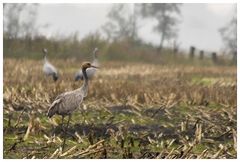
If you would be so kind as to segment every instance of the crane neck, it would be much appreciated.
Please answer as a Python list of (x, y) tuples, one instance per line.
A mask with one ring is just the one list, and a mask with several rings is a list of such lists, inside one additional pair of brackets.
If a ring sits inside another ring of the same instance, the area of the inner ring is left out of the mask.
[(77, 90), (79, 93), (83, 94), (83, 97), (86, 97), (88, 92), (88, 77), (86, 71), (86, 69), (82, 69), (83, 76), (84, 82), (82, 86)]
[(83, 76), (84, 82), (84, 86), (87, 86), (88, 84), (88, 77), (86, 71), (86, 69), (82, 69)]
[(94, 51), (93, 54), (93, 59), (96, 60), (97, 58), (97, 54), (96, 53), (98, 52)]
[(44, 62), (45, 62), (49, 61), (47, 59), (47, 54), (45, 54), (44, 57)]

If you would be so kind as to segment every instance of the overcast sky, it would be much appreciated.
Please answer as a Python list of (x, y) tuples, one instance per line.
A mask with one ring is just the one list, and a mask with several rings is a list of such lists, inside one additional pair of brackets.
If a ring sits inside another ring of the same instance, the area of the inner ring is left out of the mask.
[[(218, 30), (229, 22), (232, 17), (234, 13), (236, 5), (230, 4), (183, 4), (181, 7), (181, 22), (179, 25), (179, 35), (178, 40), (181, 44), (181, 48), (189, 48), (190, 45), (195, 45), (198, 49), (202, 49), (210, 51), (219, 51), (223, 46), (223, 44)], [(76, 31), (78, 31), (81, 39), (90, 32), (94, 32), (100, 29), (103, 24), (107, 21), (107, 14), (110, 9), (112, 4), (40, 4), (38, 11), (38, 18), (37, 20), (38, 24), (45, 24), (47, 23), (51, 25), (45, 29), (41, 29), (41, 33), (48, 36), (60, 34), (61, 35), (67, 35)], [(159, 44), (160, 37), (156, 33), (152, 32), (153, 20), (147, 20), (141, 28), (139, 32), (140, 37), (146, 41), (155, 44)]]

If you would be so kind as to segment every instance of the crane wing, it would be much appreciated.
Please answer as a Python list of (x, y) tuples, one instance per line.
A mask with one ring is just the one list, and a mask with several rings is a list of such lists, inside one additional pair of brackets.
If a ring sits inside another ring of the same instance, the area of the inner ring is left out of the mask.
[(49, 108), (47, 115), (50, 119), (55, 113), (56, 115), (58, 105), (60, 104), (62, 100), (61, 99), (60, 97), (59, 99), (55, 100), (51, 105)]
[(54, 74), (54, 73), (57, 74), (57, 70), (56, 69), (53, 65), (49, 63), (45, 63), (43, 69), (44, 71), (47, 75)]

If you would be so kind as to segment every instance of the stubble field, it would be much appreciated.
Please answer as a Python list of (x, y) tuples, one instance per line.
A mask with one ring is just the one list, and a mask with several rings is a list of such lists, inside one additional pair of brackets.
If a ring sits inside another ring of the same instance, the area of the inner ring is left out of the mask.
[[(84, 100), (79, 109), (75, 111), (66, 134), (61, 130), (61, 116), (55, 116), (50, 120), (46, 115), (48, 108), (58, 94), (78, 88), (82, 85), (82, 81), (74, 82), (74, 73), (79, 69), (81, 62), (74, 60), (62, 60), (50, 61), (60, 70), (60, 78), (56, 83), (50, 78), (44, 76), (42, 70), (42, 61), (18, 59), (4, 59), (3, 71), (3, 124), (4, 122), (3, 133), (4, 158), (161, 158), (237, 158), (236, 144), (237, 131), (237, 102), (236, 67), (211, 66), (207, 67), (191, 66), (170, 66), (136, 63), (112, 62), (103, 62), (96, 77), (90, 81), (88, 95)], [(61, 149), (65, 137), (66, 145), (64, 150)]]

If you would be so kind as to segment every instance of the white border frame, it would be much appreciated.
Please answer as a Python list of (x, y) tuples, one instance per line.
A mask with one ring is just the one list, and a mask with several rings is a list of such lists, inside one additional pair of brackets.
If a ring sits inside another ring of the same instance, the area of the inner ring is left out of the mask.
[[(0, 9), (1, 13), (0, 17), (1, 23), (0, 27), (1, 33), (1, 38), (0, 42), (1, 54), (0, 65), (1, 71), (0, 80), (2, 84), (1, 83), (0, 92), (1, 90), (0, 97), (0, 107), (3, 109), (3, 38), (3, 3), (52, 3), (50, 4), (59, 3), (237, 3), (237, 18), (239, 18), (239, 12), (238, 12), (240, 8), (239, 4), (237, 0), (137, 0), (85, 0), (80, 0), (82, 1), (76, 0), (2, 0)], [(0, 134), (0, 159), (3, 159), (3, 110), (2, 111), (1, 109), (0, 114), (1, 119), (0, 122), (1, 129)], [(239, 134), (237, 131), (237, 159), (231, 159), (231, 162), (232, 161), (238, 161), (236, 160), (240, 157), (239, 146)], [(239, 112), (240, 110), (237, 109), (237, 130), (240, 130), (239, 127)], [(88, 161), (105, 160), (114, 160), (112, 159), (92, 159)], [(240, 97), (238, 94), (237, 99), (237, 108), (240, 98)], [(178, 161), (184, 161), (189, 160), (191, 159), (178, 159)], [(219, 159), (209, 159), (212, 161), (219, 161)], [(237, 73), (240, 71), (239, 66), (237, 66)], [(208, 161), (206, 160), (202, 160), (198, 159), (194, 161)], [(240, 89), (239, 86), (237, 86), (237, 91), (238, 93)], [(239, 85), (239, 79), (237, 79), (237, 85)], [(58, 159), (58, 161), (63, 161), (65, 159)], [(239, 64), (239, 57), (237, 57), (237, 61)], [(115, 160), (113, 161), (121, 160), (123, 159), (114, 159)], [(238, 31), (237, 38), (239, 38), (239, 33)], [(146, 161), (143, 159), (134, 159), (137, 160), (142, 160)], [(78, 159), (69, 159), (72, 160), (80, 160)], [(237, 44), (239, 48), (239, 40)], [(9, 159), (5, 159), (3, 160), (9, 161)], [(42, 160), (40, 159), (36, 159), (36, 161)], [(238, 47), (238, 53), (240, 52)], [(23, 161), (25, 159), (23, 159), (19, 161)], [(225, 160), (230, 160), (229, 158)], [(236, 75), (239, 76), (239, 74)], [(81, 161), (83, 160), (82, 158)], [(146, 159), (149, 160), (151, 159)], [(55, 161), (57, 160), (52, 160)], [(130, 160), (125, 160), (128, 161)], [(177, 160), (172, 160), (175, 161)]]

